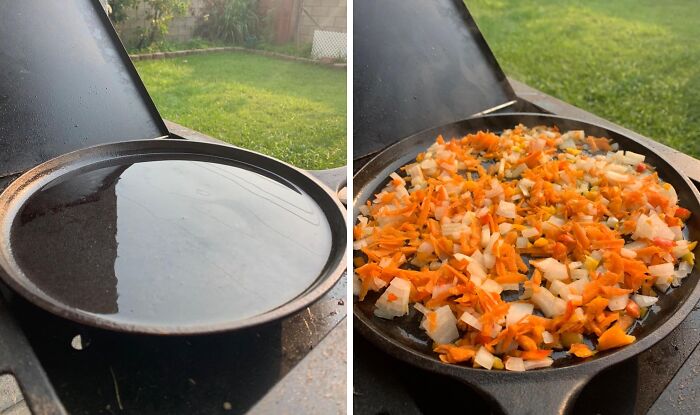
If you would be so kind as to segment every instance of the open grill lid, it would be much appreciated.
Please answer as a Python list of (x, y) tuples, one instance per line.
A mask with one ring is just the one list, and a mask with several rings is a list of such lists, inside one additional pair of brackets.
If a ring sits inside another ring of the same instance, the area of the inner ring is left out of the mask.
[(57, 2), (38, 0), (0, 2), (0, 177), (22, 172), (56, 156), (85, 147), (110, 142), (162, 137), (168, 135), (168, 131), (98, 0), (74, 0)]
[(354, 4), (354, 160), (377, 152), (407, 136), (426, 129), (460, 120), (476, 114), (507, 106), (515, 102), (515, 94), (462, 0), (385, 0), (381, 1), (357, 0)]

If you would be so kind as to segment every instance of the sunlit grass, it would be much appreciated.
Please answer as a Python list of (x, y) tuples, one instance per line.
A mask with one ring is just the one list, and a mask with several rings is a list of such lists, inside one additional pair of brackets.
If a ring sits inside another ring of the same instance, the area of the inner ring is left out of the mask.
[(517, 1), (467, 0), (467, 4), (495, 55), (507, 74), (547, 93), (696, 157), (700, 157), (700, 46), (700, 4), (691, 0), (652, 1), (648, 0), (588, 0), (584, 1), (526, 0)]
[(346, 164), (346, 71), (243, 53), (220, 53), (188, 56), (181, 58), (134, 62), (162, 117), (219, 139), (281, 159), (302, 168), (319, 169), (340, 166)]

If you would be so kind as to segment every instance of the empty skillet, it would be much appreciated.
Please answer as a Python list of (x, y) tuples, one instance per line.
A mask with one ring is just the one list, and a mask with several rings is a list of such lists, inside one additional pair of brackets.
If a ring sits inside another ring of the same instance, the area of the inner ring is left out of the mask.
[[(625, 347), (600, 353), (591, 358), (583, 360), (565, 357), (556, 359), (553, 367), (525, 372), (492, 371), (442, 363), (432, 351), (429, 339), (418, 327), (420, 319), (419, 313), (411, 307), (410, 315), (392, 320), (384, 320), (373, 315), (375, 297), (369, 297), (363, 302), (354, 301), (354, 326), (366, 337), (386, 352), (421, 368), (453, 377), (470, 385), (485, 395), (505, 413), (555, 414), (571, 410), (574, 400), (588, 380), (604, 369), (642, 352), (669, 334), (690, 312), (700, 298), (700, 272), (694, 268), (690, 275), (684, 279), (682, 285), (661, 296), (656, 311), (651, 313), (633, 332), (638, 341)], [(675, 187), (680, 204), (694, 213), (686, 223), (690, 240), (700, 240), (700, 195), (691, 182), (662, 157), (639, 142), (616, 131), (581, 121), (555, 116), (535, 114), (500, 114), (469, 119), (421, 132), (400, 141), (384, 150), (362, 168), (353, 179), (354, 188), (353, 215), (357, 217), (361, 206), (387, 183), (390, 174), (409, 162), (431, 145), (440, 133), (446, 138), (459, 137), (482, 129), (498, 133), (520, 123), (530, 126), (541, 125), (555, 125), (561, 130), (584, 130), (589, 134), (613, 139), (622, 149), (644, 154), (648, 163), (656, 168), (661, 178)]]
[(62, 317), (95, 327), (128, 332), (163, 334), (192, 334), (229, 330), (275, 320), (309, 305), (334, 285), (345, 270), (346, 232), (344, 209), (327, 188), (310, 175), (280, 161), (247, 150), (208, 143), (164, 139), (131, 141), (96, 146), (61, 155), (22, 174), (0, 196), (0, 264), (5, 271), (1, 277), (11, 288), (35, 304)]

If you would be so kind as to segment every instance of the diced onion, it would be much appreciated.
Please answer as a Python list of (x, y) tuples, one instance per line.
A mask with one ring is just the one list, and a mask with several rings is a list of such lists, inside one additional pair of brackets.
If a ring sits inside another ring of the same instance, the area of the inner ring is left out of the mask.
[(537, 360), (528, 360), (524, 361), (524, 364), (525, 370), (529, 370), (547, 367), (551, 366), (553, 363), (553, 359), (552, 359), (548, 357), (543, 359)]
[(489, 352), (489, 351), (482, 346), (478, 350), (474, 359), (475, 363), (482, 367), (490, 370), (493, 366), (494, 359), (494, 355)]
[(483, 326), (479, 319), (470, 313), (466, 311), (465, 311), (459, 319), (468, 325), (480, 331), (482, 330)]
[(499, 294), (503, 291), (503, 289), (499, 283), (491, 279), (486, 279), (482, 284), (480, 288), (485, 291), (494, 293)]
[(566, 311), (566, 302), (563, 300), (554, 296), (550, 291), (543, 287), (540, 287), (537, 291), (532, 293), (532, 301), (543, 313), (546, 317), (551, 318), (561, 315)]
[[(387, 319), (392, 319), (395, 317), (404, 315), (408, 313), (408, 303), (412, 285), (409, 281), (396, 277), (391, 282), (389, 286), (375, 303), (376, 309), (375, 307), (374, 313), (376, 316)], [(391, 294), (396, 297), (393, 301), (389, 301), (389, 295)]]
[(514, 219), (516, 216), (516, 207), (514, 203), (504, 201), (500, 201), (497, 209), (496, 214), (497, 214), (506, 218)]
[(529, 242), (527, 238), (523, 236), (516, 238), (516, 247), (520, 249), (526, 248), (528, 246), (528, 242)]
[(663, 264), (653, 265), (648, 267), (648, 272), (649, 270), (650, 275), (660, 277), (672, 276), (674, 273), (674, 268), (672, 263), (665, 263)]
[(506, 327), (517, 323), (521, 320), (528, 315), (531, 315), (534, 309), (534, 305), (529, 303), (511, 302), (506, 316)]
[(513, 371), (526, 371), (523, 359), (516, 357), (508, 357), (506, 361), (505, 362), (505, 366), (506, 370)]
[(540, 233), (536, 228), (532, 227), (525, 227), (527, 228), (523, 229), (521, 233), (523, 237), (528, 238), (532, 238), (539, 235)]
[(612, 297), (609, 299), (608, 308), (612, 311), (617, 311), (622, 310), (626, 307), (629, 300), (629, 296), (626, 294), (624, 295), (616, 296)]
[(430, 319), (426, 318), (421, 325), (426, 331), (428, 335), (435, 343), (442, 344), (450, 343), (457, 339), (459, 335), (456, 324), (456, 319), (449, 306), (445, 305), (432, 312), (435, 313), (435, 325), (429, 323)]
[(658, 297), (648, 296), (637, 294), (632, 295), (632, 300), (640, 307), (648, 307), (654, 304), (658, 301)]
[(531, 260), (531, 264), (540, 270), (543, 274), (544, 278), (550, 281), (559, 280), (563, 280), (568, 278), (568, 274), (566, 265), (560, 262), (553, 258), (547, 258), (536, 262)]

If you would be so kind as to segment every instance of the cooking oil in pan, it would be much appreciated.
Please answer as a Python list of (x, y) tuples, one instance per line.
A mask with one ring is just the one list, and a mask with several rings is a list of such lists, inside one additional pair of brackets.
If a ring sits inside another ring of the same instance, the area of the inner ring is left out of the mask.
[(97, 169), (50, 184), (28, 201), (13, 225), (11, 241), (13, 253), (28, 279), (47, 295), (72, 307), (108, 318), (119, 323), (177, 327), (224, 323), (261, 314), (288, 302), (308, 288), (321, 274), (331, 251), (331, 231), (323, 212), (311, 197), (280, 178), (241, 167), (200, 161), (161, 160)]

